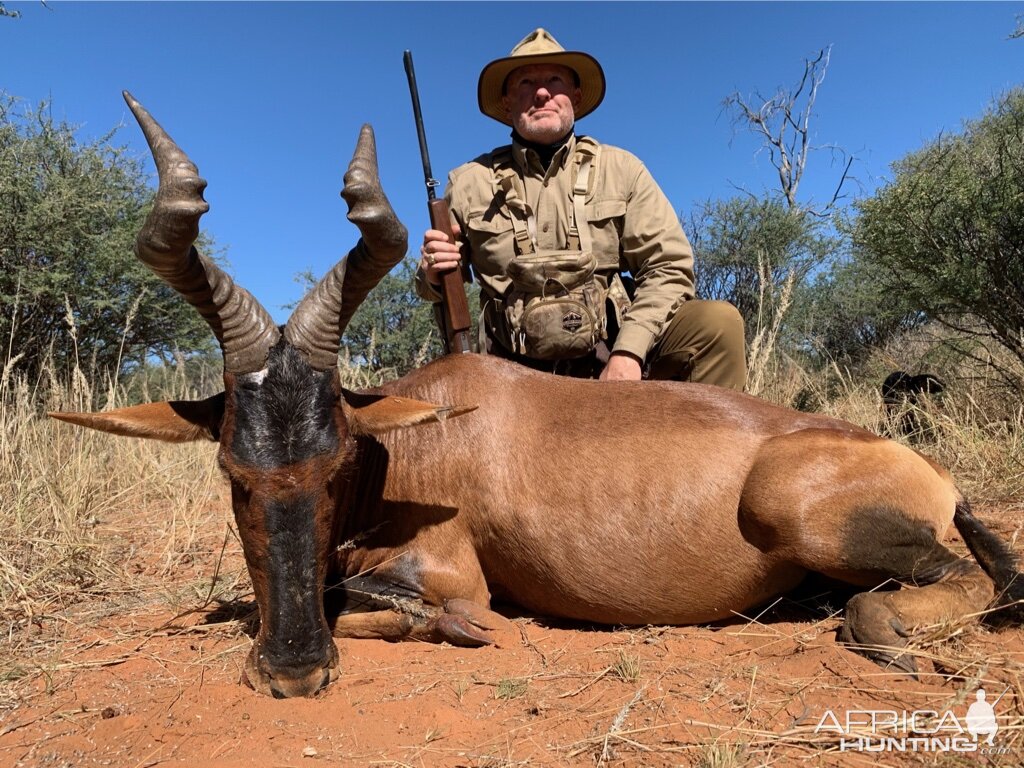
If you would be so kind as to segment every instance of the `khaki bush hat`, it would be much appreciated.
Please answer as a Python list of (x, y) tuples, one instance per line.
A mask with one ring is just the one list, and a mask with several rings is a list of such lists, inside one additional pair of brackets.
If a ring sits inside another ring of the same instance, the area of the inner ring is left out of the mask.
[(539, 28), (529, 34), (513, 48), (509, 56), (491, 62), (482, 69), (478, 84), (478, 103), (482, 113), (506, 125), (512, 125), (502, 104), (503, 88), (506, 78), (516, 68), (527, 65), (548, 63), (566, 66), (574, 70), (579, 77), (582, 96), (580, 104), (575, 110), (575, 118), (579, 119), (596, 109), (604, 98), (606, 86), (603, 70), (597, 60), (584, 52), (566, 51), (545, 29)]

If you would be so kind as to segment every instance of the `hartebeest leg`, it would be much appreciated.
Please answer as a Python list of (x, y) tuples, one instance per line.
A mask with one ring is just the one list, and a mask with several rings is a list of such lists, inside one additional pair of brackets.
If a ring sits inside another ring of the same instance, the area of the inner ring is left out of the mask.
[(454, 645), (474, 647), (495, 644), (495, 640), (487, 630), (501, 629), (509, 624), (508, 620), (489, 610), (465, 600), (453, 600), (447, 602), (443, 608), (423, 605), (402, 605), (396, 608), (343, 614), (338, 617), (333, 629), (334, 636), (339, 637), (367, 639), (382, 639), (391, 641), (414, 640), (429, 642), (448, 642)]
[(855, 650), (883, 665), (892, 665), (913, 674), (917, 672), (915, 660), (902, 652), (916, 628), (955, 620), (980, 611), (991, 602), (995, 594), (994, 583), (978, 566), (965, 560), (958, 560), (949, 568), (943, 581), (919, 588), (861, 593), (853, 597), (846, 605), (844, 623), (838, 638)]
[(769, 440), (759, 453), (742, 495), (739, 522), (745, 537), (762, 550), (803, 567), (858, 586), (886, 589), (893, 583), (911, 585), (903, 590), (863, 593), (849, 601), (840, 639), (881, 664), (892, 664), (913, 674), (914, 660), (902, 653), (914, 629), (985, 611), (995, 595), (995, 586), (987, 574), (972, 561), (958, 557), (938, 542), (950, 524), (960, 497), (949, 477), (914, 452), (902, 446), (859, 433), (845, 434), (822, 430), (805, 430)]
[(345, 598), (344, 608), (333, 629), (333, 635), (341, 637), (372, 638), (396, 641), (409, 639), (431, 642), (446, 642), (463, 646), (477, 646), (494, 644), (497, 640), (489, 633), (508, 629), (512, 625), (510, 621), (473, 600), (461, 598), (439, 600), (440, 605), (434, 605), (423, 599), (417, 591), (401, 585), (393, 575), (381, 569), (378, 573), (345, 579), (339, 587)]

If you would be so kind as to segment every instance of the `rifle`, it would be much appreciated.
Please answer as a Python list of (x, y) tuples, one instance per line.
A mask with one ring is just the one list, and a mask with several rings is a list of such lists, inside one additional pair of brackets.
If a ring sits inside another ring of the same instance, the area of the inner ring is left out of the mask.
[[(470, 318), (462, 271), (457, 268), (441, 274), (441, 322), (446, 352), (470, 353)], [(456, 242), (451, 225), (449, 209), (446, 200), (436, 198), (435, 188), (440, 184), (432, 175), (411, 52), (407, 49), (404, 53), (404, 63), (409, 85), (424, 171), (431, 227), (444, 233), (452, 244)]]

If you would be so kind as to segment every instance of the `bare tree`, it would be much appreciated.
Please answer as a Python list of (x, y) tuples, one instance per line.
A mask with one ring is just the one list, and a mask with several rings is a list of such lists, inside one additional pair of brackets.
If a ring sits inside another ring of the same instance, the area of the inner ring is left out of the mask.
[[(818, 91), (824, 80), (830, 60), (831, 46), (819, 51), (816, 57), (805, 59), (803, 77), (792, 91), (780, 88), (774, 96), (766, 98), (757, 91), (750, 100), (736, 92), (725, 99), (724, 106), (734, 114), (734, 124), (747, 128), (762, 139), (762, 147), (768, 150), (771, 163), (777, 170), (782, 193), (789, 208), (820, 216), (828, 215), (842, 196), (842, 188), (847, 180), (854, 157), (834, 145), (816, 146), (812, 144), (810, 124)], [(797, 200), (798, 188), (803, 177), (810, 152), (817, 149), (828, 149), (842, 157), (844, 164), (843, 172), (830, 201), (821, 209), (800, 205)]]
[(1017, 39), (1024, 38), (1024, 15), (1018, 15), (1016, 18), (1016, 29), (1009, 35), (1008, 39)]
[[(0, 17), (19, 18), (22, 16), (22, 12), (18, 10), (7, 9), (4, 2), (0, 1)], [(47, 4), (46, 0), (40, 0), (40, 5), (41, 5), (48, 10), (53, 10)]]

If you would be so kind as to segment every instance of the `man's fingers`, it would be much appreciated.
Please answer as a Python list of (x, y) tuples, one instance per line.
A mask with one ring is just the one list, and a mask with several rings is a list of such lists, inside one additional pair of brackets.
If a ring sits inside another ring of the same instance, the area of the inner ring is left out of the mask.
[[(420, 266), (425, 273), (428, 281), (436, 285), (440, 280), (440, 275), (459, 267), (461, 260), (460, 248), (459, 244), (450, 242), (445, 234), (439, 230), (429, 229), (424, 234), (423, 244), (421, 248), (421, 259)], [(457, 240), (460, 233), (458, 225), (453, 225), (453, 231)]]
[(460, 260), (458, 252), (454, 253), (442, 252), (436, 253), (425, 251), (420, 265), (426, 274), (427, 278), (432, 282), (436, 283), (439, 273), (444, 273), (456, 268), (460, 265)]
[(421, 251), (424, 255), (430, 253), (438, 254), (443, 253), (459, 253), (459, 243), (451, 243), (443, 233), (437, 230), (428, 230), (424, 235), (424, 239)]
[(445, 270), (450, 269), (458, 265), (460, 260), (459, 259), (458, 254), (443, 254), (439, 253), (434, 256), (434, 262), (432, 266), (437, 269)]
[(425, 255), (429, 253), (436, 254), (439, 258), (442, 254), (447, 255), (453, 255), (457, 257), (459, 253), (459, 247), (450, 243), (444, 242), (430, 242), (424, 244), (422, 251)]
[(642, 366), (639, 359), (629, 353), (616, 352), (611, 355), (607, 364), (600, 374), (600, 380), (628, 380), (637, 381), (642, 378)]

